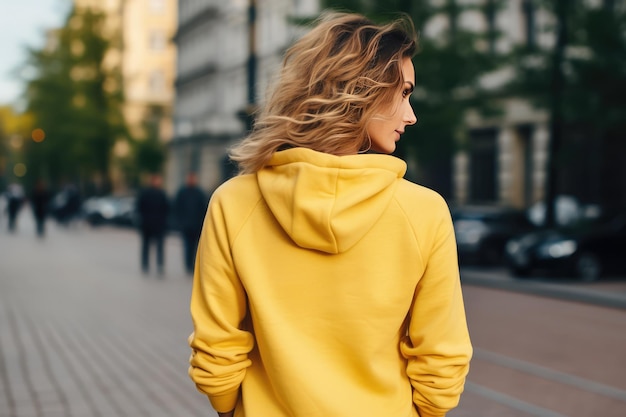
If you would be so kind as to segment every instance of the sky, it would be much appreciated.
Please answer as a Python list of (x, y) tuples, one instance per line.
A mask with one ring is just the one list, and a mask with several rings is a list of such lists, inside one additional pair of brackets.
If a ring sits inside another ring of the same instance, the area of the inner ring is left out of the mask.
[(23, 91), (24, 85), (14, 73), (25, 62), (27, 55), (25, 50), (27, 46), (41, 48), (44, 44), (46, 30), (62, 26), (72, 1), (73, 0), (0, 0), (0, 105), (17, 104), (19, 97)]

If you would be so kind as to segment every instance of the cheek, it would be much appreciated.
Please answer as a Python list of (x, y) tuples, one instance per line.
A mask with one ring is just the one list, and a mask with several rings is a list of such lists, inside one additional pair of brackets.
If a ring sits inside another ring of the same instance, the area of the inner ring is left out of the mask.
[(370, 139), (374, 140), (378, 140), (380, 136), (384, 126), (384, 122), (380, 120), (372, 120), (369, 124), (367, 128), (367, 132), (370, 137)]
[(395, 150), (396, 134), (392, 127), (393, 123), (389, 123), (389, 121), (377, 120), (379, 121), (372, 121), (369, 125), (367, 131), (371, 144), (371, 149), (381, 153), (390, 153)]

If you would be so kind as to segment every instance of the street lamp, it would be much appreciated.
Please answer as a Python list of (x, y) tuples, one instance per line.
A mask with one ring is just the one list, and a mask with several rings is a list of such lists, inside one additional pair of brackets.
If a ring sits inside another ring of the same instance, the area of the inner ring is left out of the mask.
[(243, 122), (247, 133), (251, 131), (254, 123), (254, 117), (256, 110), (256, 79), (257, 67), (256, 44), (256, 24), (257, 4), (256, 0), (249, 0), (248, 7), (248, 19), (247, 23), (248, 29), (248, 48), (247, 71), (247, 105), (237, 113), (239, 117)]

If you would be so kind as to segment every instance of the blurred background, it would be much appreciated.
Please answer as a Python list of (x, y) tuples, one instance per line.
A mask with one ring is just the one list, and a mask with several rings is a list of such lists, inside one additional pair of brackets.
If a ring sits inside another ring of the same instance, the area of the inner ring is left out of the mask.
[(420, 122), (406, 134), (396, 153), (409, 163), (408, 178), (437, 190), (453, 205), (493, 205), (525, 209), (545, 201), (545, 223), (557, 223), (556, 200), (564, 199), (575, 205), (581, 216), (618, 211), (626, 206), (626, 142), (623, 135), (626, 120), (624, 10), (623, 1), (442, 0), (436, 1), (402, 0), (391, 1), (255, 0), (210, 1), (138, 0), (26, 0), (2, 5), (3, 60), (0, 75), (0, 193), (8, 190), (10, 184), (19, 184), (27, 195), (41, 179), (56, 195), (68, 187), (76, 188), (82, 201), (94, 196), (132, 196), (151, 172), (164, 175), (166, 192), (173, 195), (190, 170), (198, 173), (199, 183), (208, 193), (235, 171), (226, 156), (226, 148), (245, 135), (286, 47), (307, 29), (305, 24), (325, 8), (359, 11), (375, 19), (386, 19), (399, 12), (411, 14), (420, 33), (421, 50), (415, 59), (417, 88), (412, 102)]
[[(454, 416), (626, 416), (626, 385), (615, 371), (626, 366), (619, 346), (625, 346), (626, 261), (626, 0), (19, 0), (0, 4), (0, 308), (0, 355), (4, 346), (5, 360), (0, 356), (0, 380), (8, 385), (28, 374), (27, 364), (11, 369), (11, 361), (21, 354), (7, 345), (28, 322), (10, 321), (28, 310), (36, 323), (40, 299), (28, 292), (40, 285), (44, 271), (52, 271), (57, 278), (51, 291), (81, 291), (82, 303), (109, 313), (116, 297), (133, 301), (118, 313), (136, 316), (138, 304), (149, 318), (155, 308), (143, 298), (146, 292), (171, 314), (153, 334), (162, 334), (163, 352), (181, 350), (175, 362), (187, 354), (184, 342), (188, 329), (187, 305), (189, 288), (182, 263), (182, 249), (177, 240), (166, 239), (165, 252), (180, 251), (168, 258), (163, 278), (179, 279), (162, 287), (128, 284), (139, 276), (139, 244), (130, 238), (138, 225), (137, 196), (157, 175), (160, 187), (172, 203), (191, 172), (207, 198), (216, 187), (236, 173), (226, 154), (227, 148), (245, 136), (289, 45), (307, 30), (307, 24), (327, 8), (363, 13), (374, 20), (388, 20), (401, 11), (411, 16), (420, 34), (420, 49), (414, 60), (417, 86), (411, 100), (419, 123), (404, 134), (395, 154), (408, 163), (407, 179), (439, 191), (451, 206), (467, 295), (468, 316), (478, 349), (467, 400)], [(479, 289), (474, 284), (564, 298), (618, 309), (562, 304)], [(136, 415), (100, 411), (95, 400), (84, 414), (58, 391), (63, 415)], [(7, 416), (48, 415), (42, 402), (34, 412), (21, 410), (8, 390), (0, 407), (12, 410)], [(190, 407), (192, 400), (182, 393), (178, 398), (188, 415), (203, 415), (204, 402)], [(609, 348), (592, 370), (580, 370), (580, 357), (587, 358)], [(169, 379), (184, 378), (185, 360), (180, 360)], [(558, 385), (558, 389), (524, 379), (530, 375)], [(170, 213), (166, 228), (177, 232), (179, 223)], [(131, 344), (137, 329), (122, 320)], [(182, 415), (176, 407), (166, 410), (163, 415)], [(145, 415), (162, 415), (154, 410), (134, 410)], [(67, 274), (66, 259), (76, 262)], [(560, 275), (556, 291), (552, 275)], [(93, 293), (91, 285), (108, 290)]]

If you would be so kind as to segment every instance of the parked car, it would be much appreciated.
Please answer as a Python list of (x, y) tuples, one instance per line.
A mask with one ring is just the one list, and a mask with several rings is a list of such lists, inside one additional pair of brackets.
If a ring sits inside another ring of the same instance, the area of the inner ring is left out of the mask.
[(103, 196), (101, 197), (92, 197), (84, 201), (82, 208), (82, 213), (83, 217), (90, 225), (95, 226), (107, 224), (125, 226), (136, 226), (135, 197), (129, 196)]
[(519, 209), (501, 206), (477, 205), (468, 205), (452, 208), (451, 210), (459, 255), (459, 261), (464, 264), (473, 263), (493, 265), (502, 264), (505, 244), (512, 237), (535, 229), (524, 211)]
[(591, 221), (586, 221), (575, 226), (561, 229), (545, 230), (528, 233), (512, 239), (506, 245), (506, 257), (507, 263), (513, 274), (518, 277), (525, 277), (536, 271), (543, 271), (553, 274), (576, 277), (584, 281), (594, 281), (607, 274), (611, 273), (622, 274), (626, 273), (626, 211), (616, 215)]

